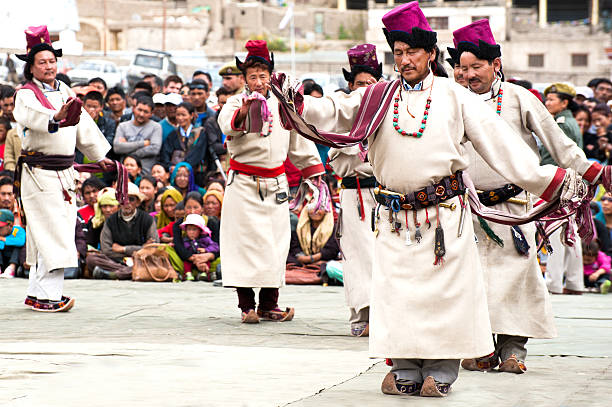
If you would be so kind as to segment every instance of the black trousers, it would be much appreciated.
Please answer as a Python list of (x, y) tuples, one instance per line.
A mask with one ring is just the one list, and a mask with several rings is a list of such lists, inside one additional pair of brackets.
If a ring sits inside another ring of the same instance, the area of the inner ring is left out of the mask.
[[(259, 308), (266, 311), (274, 309), (278, 307), (278, 300), (279, 292), (278, 288), (261, 288), (259, 294)], [(238, 306), (243, 312), (247, 312), (252, 309), (255, 309), (256, 304), (255, 299), (255, 293), (253, 288), (237, 287), (237, 291), (239, 302)]]

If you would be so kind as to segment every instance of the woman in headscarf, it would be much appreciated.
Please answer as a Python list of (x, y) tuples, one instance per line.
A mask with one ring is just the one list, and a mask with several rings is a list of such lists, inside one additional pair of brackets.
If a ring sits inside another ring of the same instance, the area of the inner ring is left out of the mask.
[(172, 173), (170, 180), (170, 184), (178, 190), (179, 190), (183, 197), (189, 192), (194, 191), (198, 191), (202, 196), (206, 191), (195, 184), (194, 172), (192, 167), (189, 163), (185, 162), (179, 162), (175, 167)]
[(108, 187), (106, 187), (99, 192), (97, 201), (94, 205), (94, 215), (87, 223), (87, 230), (86, 237), (87, 245), (95, 249), (99, 249), (100, 243), (100, 236), (105, 220), (109, 218), (114, 213), (119, 209), (119, 203), (116, 198), (115, 193), (115, 189)]
[(223, 201), (223, 193), (217, 190), (208, 190), (203, 198), (204, 208), (204, 214), (210, 217), (214, 216), (215, 217), (220, 218)]
[(183, 196), (180, 191), (174, 188), (169, 188), (161, 195), (161, 209), (157, 216), (157, 230), (161, 229), (165, 227), (175, 220), (175, 211), (177, 203), (183, 201)]

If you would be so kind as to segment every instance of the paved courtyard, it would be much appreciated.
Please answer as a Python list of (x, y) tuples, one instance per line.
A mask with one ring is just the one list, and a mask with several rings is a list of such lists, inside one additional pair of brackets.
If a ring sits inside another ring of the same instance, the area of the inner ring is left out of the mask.
[(384, 361), (368, 359), (366, 338), (353, 338), (348, 335), (348, 315), (341, 287), (288, 287), (281, 290), (281, 305), (296, 306), (296, 319), (287, 323), (264, 322), (258, 325), (240, 324), (235, 292), (203, 283), (164, 284), (82, 280), (67, 281), (65, 292), (78, 300), (70, 313), (48, 315), (33, 312), (22, 305), (26, 284), (25, 279), (0, 280), (0, 406), (314, 406), (562, 406), (572, 407), (612, 405), (610, 393), (612, 378), (612, 295), (554, 296), (553, 301), (559, 337), (553, 340), (533, 340), (529, 342), (528, 373), (519, 375), (462, 371), (449, 397), (444, 400), (387, 396), (380, 393), (380, 383), (388, 369)]

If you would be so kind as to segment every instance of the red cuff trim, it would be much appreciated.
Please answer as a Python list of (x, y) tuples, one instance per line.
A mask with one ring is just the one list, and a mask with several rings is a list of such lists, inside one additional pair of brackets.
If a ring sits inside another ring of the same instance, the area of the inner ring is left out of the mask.
[(563, 181), (565, 177), (566, 172), (563, 168), (558, 168), (552, 180), (546, 189), (541, 196), (541, 198), (548, 202), (552, 200), (552, 196), (559, 187)]
[(589, 168), (583, 175), (583, 179), (587, 180), (589, 183), (593, 184), (601, 172), (603, 168), (603, 166), (597, 162), (593, 162), (593, 163)]
[(237, 109), (234, 113), (231, 120), (231, 124), (232, 130), (237, 131), (246, 131), (245, 125), (244, 121), (242, 127), (239, 128), (235, 126), (235, 121), (240, 109)]
[(306, 179), (316, 175), (319, 175), (325, 173), (324, 165), (320, 163), (318, 164), (307, 167), (299, 171), (302, 173), (302, 177)]

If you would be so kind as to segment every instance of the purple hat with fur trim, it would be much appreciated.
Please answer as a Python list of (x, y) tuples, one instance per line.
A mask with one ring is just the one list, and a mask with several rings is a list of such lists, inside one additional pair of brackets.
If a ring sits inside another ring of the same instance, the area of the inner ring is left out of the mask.
[(500, 46), (496, 42), (487, 19), (480, 19), (464, 27), (458, 29), (453, 32), (453, 41), (460, 57), (463, 52), (472, 52), (477, 58), (491, 61), (496, 58), (501, 57), (501, 51)]
[(29, 63), (33, 63), (35, 54), (41, 51), (47, 50), (53, 53), (57, 59), (62, 56), (62, 49), (57, 50), (52, 47), (48, 30), (46, 25), (41, 26), (33, 26), (29, 27), (24, 31), (26, 35), (26, 54), (19, 54), (15, 56), (21, 60)]
[(385, 27), (383, 30), (388, 43), (393, 50), (394, 41), (399, 41), (404, 42), (415, 48), (422, 48), (429, 49), (434, 47), (437, 41), (437, 34), (432, 30), (417, 1), (414, 1), (409, 3), (396, 7), (383, 16), (382, 21)]
[(378, 63), (375, 45), (369, 44), (362, 44), (354, 47), (347, 51), (348, 58), (351, 69), (350, 72), (343, 68), (343, 73), (347, 82), (353, 82), (356, 75), (363, 72), (367, 72), (374, 76), (378, 81), (382, 76), (382, 63)]

